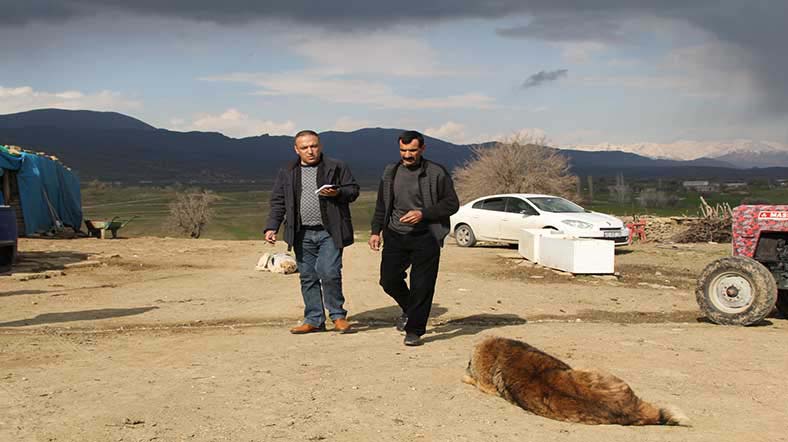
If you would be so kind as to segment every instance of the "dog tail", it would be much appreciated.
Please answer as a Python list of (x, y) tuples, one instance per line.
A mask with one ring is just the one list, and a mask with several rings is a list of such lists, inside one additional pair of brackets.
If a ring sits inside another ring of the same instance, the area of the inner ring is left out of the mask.
[(659, 409), (659, 420), (658, 424), (662, 425), (681, 426), (691, 426), (691, 423), (689, 419), (678, 407), (672, 406), (667, 406)]

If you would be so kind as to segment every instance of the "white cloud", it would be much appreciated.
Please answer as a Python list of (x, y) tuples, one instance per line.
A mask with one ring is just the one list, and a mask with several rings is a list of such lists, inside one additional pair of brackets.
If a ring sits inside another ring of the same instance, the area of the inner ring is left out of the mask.
[(428, 128), (424, 130), (425, 134), (435, 138), (455, 143), (459, 143), (463, 144), (467, 142), (465, 131), (465, 127), (461, 124), (451, 121), (449, 121), (444, 124), (436, 128)]
[(608, 45), (600, 42), (588, 41), (583, 42), (576, 42), (560, 43), (556, 44), (561, 50), (562, 57), (568, 61), (579, 64), (590, 62), (596, 54), (606, 51), (608, 49)]
[(424, 78), (479, 74), (471, 69), (446, 67), (440, 63), (440, 54), (425, 42), (416, 38), (393, 36), (389, 33), (346, 34), (328, 33), (312, 33), (305, 36), (293, 38), (287, 46), (297, 54), (306, 58), (306, 68), (283, 72), (259, 72), (255, 73), (239, 72), (200, 78), (204, 80), (248, 83), (260, 88), (254, 95), (269, 96), (305, 96), (333, 103), (365, 105), (377, 109), (440, 109), (463, 108), (490, 109), (494, 107), (494, 98), (480, 93), (471, 92), (435, 97), (424, 96), (412, 97), (399, 94), (386, 79), (391, 77)]
[(584, 85), (589, 86), (616, 87), (621, 87), (641, 89), (664, 89), (687, 90), (691, 87), (690, 80), (686, 77), (670, 75), (615, 75), (606, 77), (590, 76), (586, 76), (577, 80)]
[[(307, 40), (296, 42), (294, 48), (297, 53), (306, 57), (322, 68), (327, 68), (334, 74), (377, 74), (390, 76), (417, 77), (450, 76), (471, 74), (472, 70), (445, 68), (440, 63), (440, 55), (424, 41), (414, 38), (394, 36), (390, 33), (367, 34), (362, 35), (352, 34), (330, 34), (313, 36)], [(400, 59), (391, 54), (401, 54)]]
[(349, 132), (368, 127), (370, 127), (374, 124), (367, 120), (362, 120), (354, 119), (350, 117), (340, 117), (334, 124), (332, 130), (338, 131)]
[(207, 114), (201, 114), (188, 122), (183, 119), (173, 119), (170, 123), (173, 129), (181, 131), (192, 131), (219, 132), (228, 136), (240, 138), (265, 134), (276, 135), (292, 135), (297, 128), (293, 121), (276, 122), (268, 120), (258, 120), (231, 107), (219, 115)]
[(103, 111), (118, 111), (142, 108), (141, 102), (126, 98), (120, 93), (106, 90), (91, 94), (87, 94), (80, 91), (70, 90), (58, 92), (48, 92), (36, 90), (29, 86), (10, 88), (0, 86), (0, 113), (13, 113), (42, 108), (53, 108), (79, 110), (83, 109)]
[(752, 97), (757, 94), (749, 67), (738, 58), (739, 53), (733, 45), (717, 42), (676, 49), (668, 53), (661, 66), (665, 71), (680, 72), (682, 77), (686, 78), (684, 92), (689, 95), (710, 97), (736, 97), (741, 98)]
[[(655, 74), (637, 75), (587, 76), (576, 80), (583, 85), (613, 87), (621, 87), (637, 89), (661, 89), (668, 90), (685, 97), (692, 97), (744, 101), (750, 101), (758, 95), (750, 73), (736, 56), (738, 52), (729, 45), (717, 42), (674, 49), (653, 64)], [(635, 64), (630, 59), (629, 64)]]
[(449, 121), (440, 126), (432, 128), (427, 128), (423, 131), (426, 135), (457, 144), (478, 144), (487, 142), (517, 140), (521, 142), (540, 142), (550, 143), (545, 131), (539, 128), (525, 128), (509, 131), (511, 132), (487, 133), (472, 133), (462, 124), (453, 121)]
[(478, 93), (468, 93), (443, 97), (421, 98), (403, 96), (396, 93), (387, 85), (383, 83), (363, 80), (339, 78), (324, 76), (311, 70), (297, 72), (275, 73), (237, 73), (203, 78), (203, 80), (238, 82), (253, 84), (264, 89), (255, 93), (256, 95), (271, 96), (307, 96), (321, 99), (329, 102), (347, 104), (361, 104), (377, 108), (400, 109), (435, 109), (458, 108), (491, 109), (495, 107), (494, 98)]

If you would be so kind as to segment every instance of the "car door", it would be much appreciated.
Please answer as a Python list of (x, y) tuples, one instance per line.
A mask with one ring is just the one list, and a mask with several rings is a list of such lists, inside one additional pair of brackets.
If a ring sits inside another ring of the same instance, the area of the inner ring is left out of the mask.
[(538, 216), (538, 212), (529, 203), (522, 199), (517, 197), (506, 197), (506, 208), (505, 213), (500, 224), (500, 239), (508, 241), (518, 241), (520, 237), (520, 231), (525, 228), (540, 228), (532, 221)]
[(478, 211), (477, 227), (478, 231), (478, 236), (493, 240), (499, 239), (500, 225), (505, 214), (505, 208), (506, 202), (504, 197), (494, 197), (483, 200)]

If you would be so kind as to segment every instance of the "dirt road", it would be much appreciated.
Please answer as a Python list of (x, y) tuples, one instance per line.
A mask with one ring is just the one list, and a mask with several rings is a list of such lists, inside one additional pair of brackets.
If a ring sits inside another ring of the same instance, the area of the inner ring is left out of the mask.
[[(713, 441), (784, 441), (788, 404), (784, 399), (786, 320), (771, 318), (759, 327), (731, 328), (702, 323), (692, 292), (693, 278), (707, 262), (728, 252), (725, 245), (680, 246), (652, 245), (633, 247), (616, 255), (619, 278), (573, 277), (530, 266), (513, 257), (515, 250), (497, 247), (463, 249), (446, 245), (432, 320), (423, 347), (406, 348), (392, 325), (398, 311), (376, 285), (379, 256), (360, 244), (347, 249), (344, 269), (347, 306), (358, 333), (294, 336), (286, 332), (302, 315), (297, 276), (255, 272), (258, 256), (273, 249), (258, 242), (137, 238), (118, 240), (77, 239), (65, 241), (21, 240), (22, 261), (13, 274), (0, 277), (0, 441), (170, 441), (365, 440)], [(602, 368), (626, 380), (644, 399), (680, 407), (694, 422), (691, 428), (588, 426), (557, 422), (537, 417), (459, 382), (473, 343), (489, 333), (522, 339), (576, 366)]]

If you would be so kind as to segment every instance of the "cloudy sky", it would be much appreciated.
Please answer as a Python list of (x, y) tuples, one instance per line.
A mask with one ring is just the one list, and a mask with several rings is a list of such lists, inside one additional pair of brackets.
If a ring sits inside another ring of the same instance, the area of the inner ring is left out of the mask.
[(119, 111), (158, 127), (180, 130), (218, 131), (234, 138), (262, 134), (291, 134), (300, 129), (351, 130), (363, 127), (413, 128), (453, 142), (470, 143), (525, 133), (544, 136), (555, 145), (749, 139), (788, 143), (788, 31), (788, 3), (784, 0), (739, 1), (665, 0), (638, 2), (627, 0), (401, 0), (397, 2), (338, 0), (328, 2), (231, 0), (25, 0), (0, 0), (0, 114), (46, 107)]

